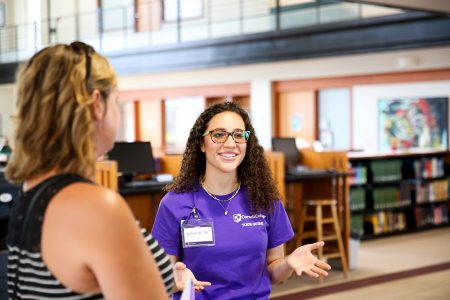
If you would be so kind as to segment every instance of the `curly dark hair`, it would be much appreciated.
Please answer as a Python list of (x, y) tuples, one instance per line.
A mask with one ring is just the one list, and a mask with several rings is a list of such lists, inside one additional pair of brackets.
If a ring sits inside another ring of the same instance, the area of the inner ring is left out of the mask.
[(172, 191), (178, 193), (189, 192), (193, 192), (197, 190), (200, 183), (204, 178), (206, 167), (206, 156), (201, 150), (203, 140), (202, 136), (206, 130), (209, 122), (215, 115), (224, 112), (233, 112), (241, 116), (245, 125), (245, 129), (251, 132), (247, 145), (246, 154), (242, 162), (238, 167), (237, 176), (242, 185), (247, 187), (250, 201), (250, 209), (252, 213), (268, 212), (272, 211), (274, 203), (280, 196), (267, 161), (264, 155), (264, 149), (259, 143), (247, 112), (237, 104), (232, 102), (226, 102), (213, 105), (207, 108), (197, 119), (191, 130), (186, 145), (179, 175), (175, 178), (173, 183), (166, 187), (166, 191)]

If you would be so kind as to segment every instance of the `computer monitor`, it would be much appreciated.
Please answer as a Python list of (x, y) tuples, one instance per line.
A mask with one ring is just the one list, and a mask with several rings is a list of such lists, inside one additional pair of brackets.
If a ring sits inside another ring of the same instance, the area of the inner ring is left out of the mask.
[(140, 174), (148, 174), (156, 172), (155, 163), (153, 157), (152, 150), (150, 142), (115, 142), (113, 149), (108, 153), (109, 160), (116, 160), (118, 163), (118, 170), (122, 175), (126, 176), (130, 176)]
[(286, 169), (288, 169), (296, 166), (300, 164), (300, 160), (301, 158), (300, 153), (296, 145), (296, 143), (295, 138), (272, 138), (272, 147), (273, 151), (282, 152), (284, 153), (285, 157), (285, 161)]

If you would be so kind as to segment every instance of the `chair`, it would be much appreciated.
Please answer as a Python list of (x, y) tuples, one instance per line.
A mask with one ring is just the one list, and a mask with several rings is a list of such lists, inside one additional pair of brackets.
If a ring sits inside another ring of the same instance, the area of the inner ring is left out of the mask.
[(171, 174), (174, 178), (177, 176), (180, 170), (182, 162), (183, 156), (181, 155), (165, 155), (160, 158), (161, 166), (161, 173)]
[(118, 191), (118, 165), (116, 161), (110, 160), (105, 160), (101, 161), (97, 161), (95, 167), (96, 170), (95, 175), (95, 179), (96, 183), (100, 185), (108, 188), (114, 191)]
[(0, 251), (0, 299), (8, 299), (7, 284), (7, 271), (8, 255), (8, 251)]
[(284, 206), (285, 204), (285, 165), (284, 154), (281, 152), (277, 152), (265, 151), (265, 157), (267, 161), (273, 177), (277, 185), (281, 198)]
[[(329, 245), (318, 249), (318, 259), (325, 260), (332, 258), (340, 258), (344, 277), (347, 278), (348, 270), (347, 260), (344, 247), (337, 211), (337, 201), (333, 199), (318, 199), (316, 200), (304, 200), (302, 208), (300, 222), (297, 234), (297, 240), (296, 247), (299, 247), (302, 243), (303, 239), (313, 239), (316, 241), (323, 241), (328, 242), (333, 241), (337, 241), (337, 249), (333, 248)], [(307, 223), (312, 223), (312, 226), (309, 226), (308, 230), (305, 229)]]

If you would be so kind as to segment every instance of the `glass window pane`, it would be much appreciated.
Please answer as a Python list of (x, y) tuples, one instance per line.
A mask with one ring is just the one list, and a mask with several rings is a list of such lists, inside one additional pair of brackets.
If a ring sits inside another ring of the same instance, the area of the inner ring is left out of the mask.
[(152, 146), (154, 156), (157, 157), (164, 155), (162, 147), (162, 125), (161, 104), (161, 100), (158, 99), (154, 100), (148, 100), (140, 102), (140, 133), (142, 141), (150, 141)]
[(121, 30), (132, 27), (134, 23), (134, 2), (131, 0), (102, 0), (101, 4), (102, 14), (102, 30), (104, 31)]
[(120, 111), (122, 119), (121, 126), (118, 128), (116, 138), (117, 141), (126, 141), (131, 142), (135, 140), (135, 119), (134, 102), (132, 101), (120, 102)]
[(194, 18), (203, 16), (203, 0), (164, 0), (164, 8), (163, 17), (165, 21), (176, 21), (177, 17), (178, 1), (180, 1), (181, 8), (180, 11), (180, 18), (183, 19)]
[(168, 98), (165, 102), (165, 118), (166, 130), (165, 134), (166, 148), (166, 153), (183, 153), (189, 133), (195, 121), (205, 107), (205, 101), (204, 97), (198, 96), (193, 97), (188, 97)]
[(319, 100), (319, 137), (325, 149), (330, 150), (348, 150), (350, 147), (350, 92), (349, 88), (333, 88), (331, 89), (321, 89), (318, 96)]

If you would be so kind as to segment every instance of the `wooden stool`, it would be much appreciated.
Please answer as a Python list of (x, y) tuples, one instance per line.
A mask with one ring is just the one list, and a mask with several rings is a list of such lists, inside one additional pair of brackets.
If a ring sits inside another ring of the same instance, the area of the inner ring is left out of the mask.
[[(302, 202), (303, 206), (302, 206), (300, 222), (297, 234), (297, 242), (296, 247), (300, 246), (303, 239), (312, 238), (316, 238), (316, 241), (326, 241), (324, 242), (335, 240), (337, 241), (338, 249), (334, 249), (333, 252), (324, 252), (324, 249), (330, 249), (326, 246), (318, 249), (318, 258), (322, 260), (326, 260), (330, 258), (340, 258), (341, 261), (344, 278), (347, 278), (348, 268), (347, 261), (344, 249), (337, 212), (337, 201), (332, 199), (322, 200), (308, 200)], [(309, 230), (305, 231), (305, 223), (314, 221), (315, 225), (314, 230)], [(332, 224), (333, 230), (332, 232), (324, 230), (323, 224)], [(324, 217), (324, 208), (329, 208), (331, 212), (331, 217)], [(308, 214), (308, 208), (315, 207), (315, 214)]]

